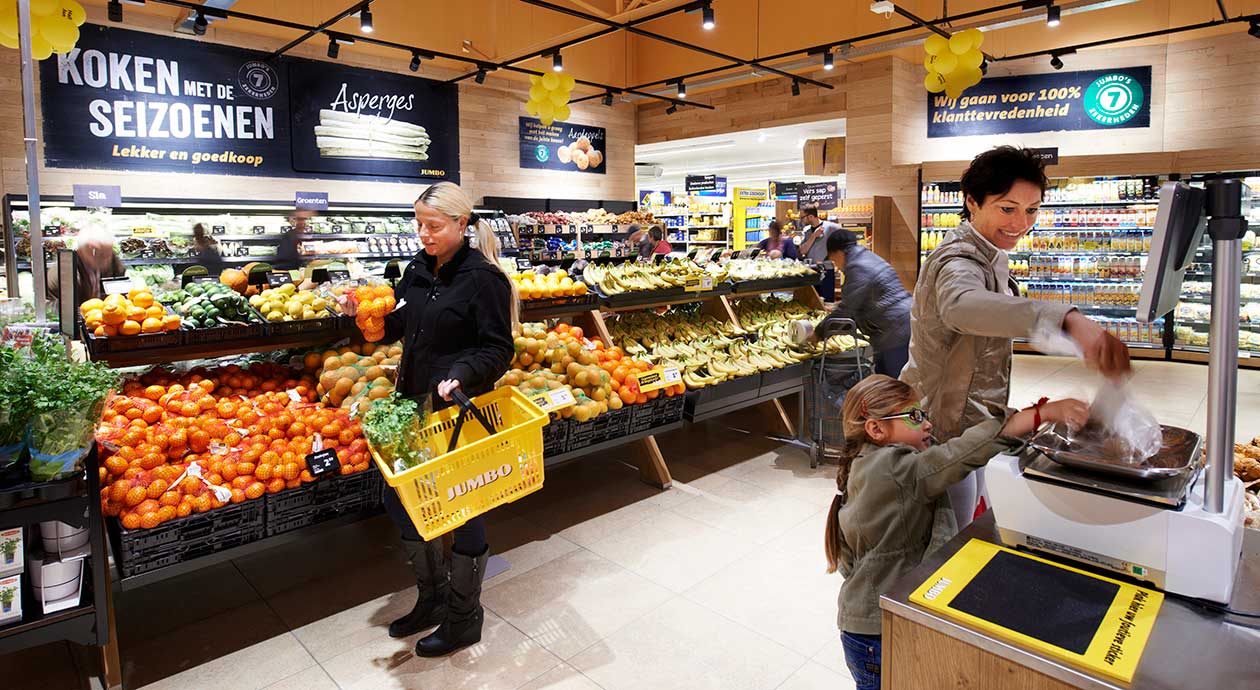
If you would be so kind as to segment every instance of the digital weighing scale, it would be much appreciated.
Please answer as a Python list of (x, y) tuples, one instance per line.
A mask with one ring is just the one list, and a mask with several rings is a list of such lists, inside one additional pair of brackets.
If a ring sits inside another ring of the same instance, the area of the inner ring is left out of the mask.
[(1243, 535), (1244, 486), (1232, 473), (1237, 371), (1239, 290), (1241, 265), (1241, 239), (1247, 228), (1243, 205), (1246, 187), (1236, 180), (1210, 180), (1204, 189), (1175, 181), (1162, 185), (1151, 251), (1138, 308), (1138, 320), (1149, 322), (1170, 312), (1176, 305), (1185, 271), (1206, 228), (1213, 241), (1213, 279), (1209, 371), (1207, 461), (1205, 470), (1196, 460), (1175, 476), (1142, 479), (1065, 466), (1032, 449), (1017, 456), (999, 454), (986, 467), (984, 477), (1000, 538), (1006, 543), (1064, 557), (1152, 583), (1167, 592), (1228, 604), (1240, 563)]

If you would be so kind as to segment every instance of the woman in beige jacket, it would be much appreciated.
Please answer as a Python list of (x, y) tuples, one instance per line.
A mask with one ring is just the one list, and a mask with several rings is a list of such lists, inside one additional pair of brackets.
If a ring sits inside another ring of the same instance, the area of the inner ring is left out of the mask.
[[(1004, 146), (977, 155), (960, 180), (964, 198), (963, 221), (924, 262), (915, 288), (911, 319), (910, 359), (900, 377), (919, 392), (940, 440), (952, 439), (987, 418), (986, 407), (1008, 405), (1013, 339), (1059, 330), (1076, 343), (1088, 363), (1112, 377), (1129, 371), (1128, 347), (1073, 307), (1019, 297), (1018, 285), (1010, 276), (1007, 253), (1034, 227), (1048, 182), (1041, 162), (1027, 149)], [(979, 472), (951, 489), (950, 496), (960, 529), (970, 523), (984, 484)]]

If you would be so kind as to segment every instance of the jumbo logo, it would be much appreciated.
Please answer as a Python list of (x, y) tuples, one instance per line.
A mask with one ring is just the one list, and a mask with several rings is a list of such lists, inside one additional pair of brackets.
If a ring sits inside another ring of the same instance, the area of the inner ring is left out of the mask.
[(924, 599), (929, 601), (933, 600), (943, 592), (946, 588), (952, 584), (951, 580), (947, 578), (941, 578), (923, 595)]
[(448, 501), (454, 501), (457, 497), (461, 497), (474, 490), (482, 488), (500, 479), (507, 477), (514, 470), (510, 464), (504, 464), (496, 469), (491, 469), (481, 474), (448, 488)]

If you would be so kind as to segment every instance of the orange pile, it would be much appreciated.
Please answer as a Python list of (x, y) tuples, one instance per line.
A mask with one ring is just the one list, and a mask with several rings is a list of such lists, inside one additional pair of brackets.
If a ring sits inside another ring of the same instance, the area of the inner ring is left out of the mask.
[[(370, 458), (361, 428), (345, 411), (316, 404), (315, 381), (308, 376), (269, 362), (242, 368), (236, 365), (188, 373), (178, 378), (156, 369), (124, 385), (123, 393), (110, 400), (96, 436), (108, 453), (100, 470), (102, 510), (106, 515), (119, 517), (125, 529), (153, 528), (169, 520), (282, 491), (314, 480), (304, 461), (319, 433), (324, 448), (336, 447), (342, 475), (368, 470)], [(230, 501), (220, 501), (201, 479), (180, 475), (196, 460), (206, 481), (231, 490)]]
[(356, 323), (367, 341), (376, 342), (382, 339), (385, 333), (385, 316), (394, 309), (396, 303), (392, 287), (385, 285), (366, 285), (355, 288), (354, 299), (357, 304)]
[(132, 336), (144, 333), (155, 333), (178, 330), (182, 322), (178, 315), (168, 314), (162, 304), (156, 302), (151, 292), (146, 289), (133, 289), (126, 295), (117, 294), (108, 296), (104, 299), (89, 299), (79, 307), (87, 330), (97, 337)]

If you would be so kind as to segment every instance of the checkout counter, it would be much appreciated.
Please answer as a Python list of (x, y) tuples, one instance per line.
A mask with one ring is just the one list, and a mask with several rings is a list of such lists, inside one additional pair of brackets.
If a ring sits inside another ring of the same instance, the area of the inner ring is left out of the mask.
[(1174, 309), (1184, 274), (1206, 230), (1213, 240), (1213, 294), (1206, 453), (1201, 455), (1198, 434), (1163, 426), (1159, 453), (1123, 459), (1100, 435), (1092, 446), (1089, 433), (1043, 428), (1022, 453), (995, 457), (984, 470), (992, 509), (882, 595), (883, 690), (1056, 690), (1068, 688), (1134, 690), (1260, 690), (1260, 532), (1243, 529), (1243, 485), (1232, 473), (1238, 336), (1236, 321), (1214, 317), (1237, 313), (1246, 201), (1251, 194), (1235, 180), (1214, 180), (1202, 188), (1171, 181), (1163, 187), (1139, 308), (1139, 319), (1151, 321)]

